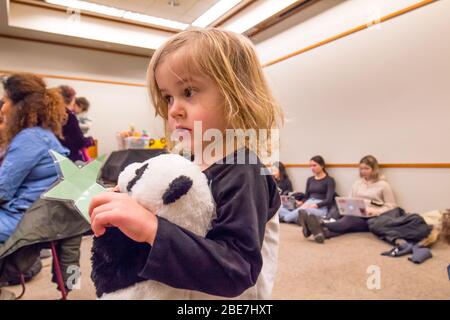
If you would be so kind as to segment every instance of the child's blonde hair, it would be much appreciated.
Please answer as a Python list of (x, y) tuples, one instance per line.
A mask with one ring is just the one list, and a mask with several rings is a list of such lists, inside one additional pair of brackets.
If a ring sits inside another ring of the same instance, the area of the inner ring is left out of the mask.
[[(157, 50), (153, 55), (150, 62), (147, 74), (151, 99), (154, 105), (157, 114), (168, 120), (168, 108), (167, 103), (158, 87), (155, 76), (156, 69), (169, 55), (183, 48), (184, 65), (192, 72), (198, 72), (207, 76), (215, 82), (224, 99), (224, 107), (228, 122), (232, 129), (254, 130), (266, 129), (265, 141), (268, 145), (268, 151), (270, 151), (272, 129), (278, 128), (283, 122), (283, 113), (273, 97), (267, 83), (253, 45), (250, 40), (243, 36), (232, 32), (215, 29), (200, 29), (185, 31), (177, 34), (172, 37)], [(255, 146), (246, 145), (259, 155), (261, 150), (255, 150)], [(262, 144), (259, 140), (256, 144)]]

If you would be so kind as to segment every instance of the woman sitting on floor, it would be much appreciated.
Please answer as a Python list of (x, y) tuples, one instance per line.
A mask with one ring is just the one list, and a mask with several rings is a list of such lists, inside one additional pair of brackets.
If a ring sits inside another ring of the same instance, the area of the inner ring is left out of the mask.
[(360, 179), (355, 182), (349, 197), (365, 199), (368, 218), (352, 216), (345, 216), (334, 222), (324, 222), (320, 217), (308, 215), (305, 213), (300, 213), (298, 221), (303, 228), (303, 233), (305, 237), (309, 237), (312, 233), (316, 242), (323, 243), (325, 238), (329, 238), (352, 232), (369, 232), (368, 222), (371, 218), (379, 216), (397, 207), (394, 195), (389, 183), (380, 173), (378, 161), (375, 157), (369, 155), (361, 159), (359, 166)]
[(281, 162), (275, 162), (271, 169), (272, 173), (280, 193), (280, 195), (287, 195), (291, 192), (293, 191), (292, 184), (286, 171), (284, 164)]
[(334, 204), (335, 188), (335, 182), (333, 178), (329, 176), (325, 168), (325, 160), (320, 156), (316, 156), (310, 159), (310, 167), (314, 175), (307, 180), (305, 195), (302, 201), (297, 201), (299, 208), (291, 211), (285, 208), (281, 208), (279, 212), (280, 220), (281, 222), (296, 223), (298, 219), (300, 211), (308, 215), (314, 215), (322, 218), (326, 217), (329, 209)]

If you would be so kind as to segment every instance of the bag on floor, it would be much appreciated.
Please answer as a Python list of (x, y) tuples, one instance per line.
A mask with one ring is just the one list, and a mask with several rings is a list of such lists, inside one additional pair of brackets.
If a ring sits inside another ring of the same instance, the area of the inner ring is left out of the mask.
[(40, 249), (37, 247), (32, 248), (26, 248), (19, 250), (15, 253), (3, 259), (0, 259), (0, 287), (7, 286), (17, 285), (21, 283), (21, 275), (23, 275), (25, 283), (29, 281), (42, 270), (42, 265), (39, 254)]

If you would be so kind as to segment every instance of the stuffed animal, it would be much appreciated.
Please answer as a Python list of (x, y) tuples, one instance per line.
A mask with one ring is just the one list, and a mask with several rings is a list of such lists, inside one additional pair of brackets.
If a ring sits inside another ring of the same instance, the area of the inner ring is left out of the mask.
[[(163, 154), (141, 163), (132, 163), (123, 170), (118, 179), (118, 185), (121, 192), (127, 193), (140, 204), (161, 217), (200, 236), (204, 236), (211, 227), (211, 222), (215, 215), (214, 203), (207, 179), (198, 166), (181, 156), (174, 154)], [(102, 299), (187, 299), (188, 291), (170, 287), (162, 283), (143, 279), (138, 276), (139, 271), (143, 268), (151, 248), (149, 244), (136, 242), (126, 237), (118, 228), (108, 228), (103, 236), (94, 239), (92, 251), (92, 278), (95, 284), (97, 296)]]

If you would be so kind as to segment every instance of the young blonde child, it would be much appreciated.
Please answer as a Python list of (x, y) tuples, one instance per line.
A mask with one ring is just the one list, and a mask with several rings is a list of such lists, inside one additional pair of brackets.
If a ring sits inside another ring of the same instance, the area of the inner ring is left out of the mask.
[[(208, 179), (216, 207), (216, 216), (206, 237), (200, 237), (157, 216), (157, 212), (150, 212), (125, 194), (110, 192), (95, 197), (91, 203), (90, 210), (92, 228), (96, 236), (102, 236), (108, 226), (115, 226), (134, 241), (150, 243), (151, 248), (139, 274), (142, 278), (161, 282), (176, 288), (192, 290), (191, 298), (238, 297), (250, 299), (269, 298), (276, 268), (278, 231), (276, 223), (280, 200), (276, 184), (271, 175), (263, 175), (264, 167), (258, 156), (263, 142), (270, 145), (270, 134), (282, 121), (282, 113), (269, 90), (252, 44), (246, 37), (234, 33), (213, 29), (185, 31), (174, 36), (153, 54), (148, 71), (148, 79), (151, 97), (157, 114), (165, 119), (169, 135), (183, 138), (184, 144), (190, 151)], [(242, 144), (227, 140), (226, 132), (230, 129), (254, 130), (265, 129), (265, 134), (258, 136), (255, 144), (247, 140)], [(217, 154), (210, 157), (198, 157), (198, 148), (204, 150), (219, 143), (202, 138), (210, 129), (219, 134), (224, 147), (232, 145), (232, 149), (219, 147)], [(201, 123), (201, 131), (194, 130), (195, 123)], [(240, 161), (243, 153), (246, 160), (243, 165)]]

